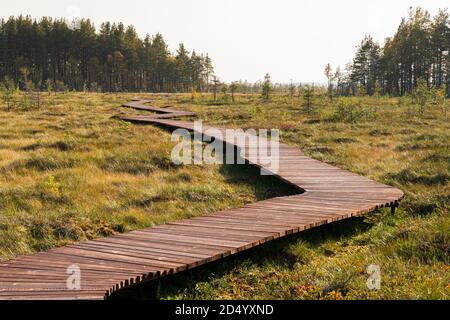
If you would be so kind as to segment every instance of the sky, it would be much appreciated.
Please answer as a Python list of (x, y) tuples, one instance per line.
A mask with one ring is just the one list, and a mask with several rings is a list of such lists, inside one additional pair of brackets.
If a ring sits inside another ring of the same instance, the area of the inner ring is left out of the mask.
[(197, 53), (208, 53), (213, 60), (216, 73), (222, 81), (247, 80), (251, 82), (261, 80), (268, 72), (274, 82), (324, 82), (323, 67), (329, 62), (334, 67), (339, 66), (344, 67), (353, 57), (357, 46), (367, 33), (382, 44), (385, 38), (394, 34), (402, 18), (407, 16), (409, 7), (421, 6), (433, 15), (441, 8), (449, 8), (449, 0), (270, 0), (92, 0), (22, 0), (2, 3), (0, 13), (3, 18), (18, 14), (30, 15), (35, 18), (46, 16), (70, 19), (74, 17), (90, 18), (98, 28), (103, 21), (121, 22), (134, 25), (140, 36), (161, 33), (173, 52), (177, 49), (179, 43), (184, 43), (189, 50), (195, 49)]

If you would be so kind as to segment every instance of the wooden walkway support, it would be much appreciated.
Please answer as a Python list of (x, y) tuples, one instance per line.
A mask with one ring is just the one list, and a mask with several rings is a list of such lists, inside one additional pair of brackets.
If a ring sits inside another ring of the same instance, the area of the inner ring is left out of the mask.
[[(177, 221), (159, 226), (80, 243), (26, 256), (20, 256), (13, 260), (0, 264), (0, 299), (104, 299), (119, 290), (147, 281), (193, 268), (251, 248), (280, 237), (344, 219), (364, 214), (382, 207), (396, 208), (404, 195), (401, 190), (375, 182), (366, 178), (307, 157), (296, 148), (281, 143), (280, 148), (279, 170), (276, 177), (304, 191), (299, 195), (269, 199), (237, 208), (199, 217)], [(192, 122), (171, 120), (167, 118), (192, 116), (194, 113), (145, 106), (146, 100), (129, 102), (125, 107), (155, 112), (151, 115), (127, 116), (122, 120), (195, 130)], [(248, 159), (255, 146), (247, 145), (241, 151), (241, 157)], [(235, 144), (237, 136), (229, 141), (224, 139), (226, 143)], [(253, 163), (257, 166), (270, 170), (260, 163)], [(81, 277), (76, 279), (78, 267)]]

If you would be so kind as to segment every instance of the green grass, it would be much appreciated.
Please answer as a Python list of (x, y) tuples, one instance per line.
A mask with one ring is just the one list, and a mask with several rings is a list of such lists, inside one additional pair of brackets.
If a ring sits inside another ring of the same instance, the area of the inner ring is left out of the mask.
[[(406, 197), (394, 215), (387, 210), (380, 210), (364, 217), (326, 226), (273, 242), (234, 257), (147, 285), (138, 297), (171, 299), (449, 299), (449, 293), (449, 156), (449, 124), (440, 106), (430, 104), (424, 114), (412, 113), (418, 107), (399, 103), (393, 98), (343, 98), (330, 104), (326, 98), (316, 98), (312, 115), (302, 112), (301, 99), (278, 95), (265, 104), (255, 95), (237, 95), (235, 104), (222, 100), (213, 104), (210, 96), (204, 95), (192, 101), (188, 95), (143, 95), (138, 96), (154, 98), (154, 105), (194, 111), (208, 124), (227, 127), (281, 129), (283, 142), (296, 146), (312, 157), (404, 190)], [(151, 226), (178, 219), (202, 215), (268, 198), (293, 193), (292, 189), (272, 178), (261, 178), (255, 168), (235, 166), (173, 166), (170, 160), (171, 143), (168, 131), (153, 127), (127, 124), (115, 119), (117, 114), (142, 112), (117, 108), (136, 94), (81, 94), (69, 93), (56, 96), (53, 103), (38, 111), (0, 112), (0, 258), (5, 259), (74, 242)], [(366, 288), (367, 266), (378, 263), (382, 272), (382, 290), (372, 292)]]

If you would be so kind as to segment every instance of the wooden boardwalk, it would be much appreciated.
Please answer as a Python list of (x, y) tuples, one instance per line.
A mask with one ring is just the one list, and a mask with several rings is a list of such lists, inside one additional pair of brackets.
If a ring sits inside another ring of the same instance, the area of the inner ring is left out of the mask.
[[(280, 237), (369, 212), (382, 207), (395, 208), (403, 197), (403, 191), (373, 181), (366, 178), (307, 157), (296, 148), (280, 144), (279, 170), (275, 175), (303, 192), (298, 195), (265, 200), (236, 209), (227, 210), (204, 216), (174, 222), (151, 228), (80, 243), (25, 256), (0, 264), (0, 299), (104, 299), (116, 291), (147, 281), (193, 268), (251, 248)], [(195, 129), (192, 122), (171, 120), (167, 118), (191, 116), (193, 113), (145, 106), (146, 100), (129, 102), (125, 107), (155, 112), (151, 115), (122, 117), (127, 121), (155, 124), (175, 128)], [(67, 286), (67, 268), (72, 265), (79, 266), (81, 273), (80, 290), (69, 290)], [(256, 146), (248, 145), (240, 151), (243, 158), (247, 159)], [(231, 140), (223, 141), (235, 145), (236, 136)], [(257, 166), (269, 170), (261, 163), (253, 163)]]

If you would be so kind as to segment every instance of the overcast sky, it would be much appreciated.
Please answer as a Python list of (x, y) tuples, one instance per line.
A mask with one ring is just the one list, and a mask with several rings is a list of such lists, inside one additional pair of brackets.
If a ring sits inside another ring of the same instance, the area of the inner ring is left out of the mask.
[(291, 78), (296, 82), (324, 82), (323, 70), (326, 63), (330, 62), (333, 66), (344, 65), (351, 60), (357, 46), (365, 35), (369, 33), (382, 43), (386, 37), (394, 34), (402, 18), (406, 16), (410, 6), (421, 6), (434, 15), (440, 8), (449, 8), (449, 0), (270, 0), (95, 0), (20, 0), (1, 3), (1, 15), (6, 18), (11, 15), (27, 14), (36, 17), (46, 16), (65, 17), (79, 16), (92, 19), (98, 27), (102, 21), (121, 22), (128, 24), (133, 24), (140, 35), (162, 33), (173, 52), (181, 41), (190, 49), (209, 54), (213, 60), (216, 72), (223, 81), (243, 80), (254, 81), (262, 79), (265, 73), (270, 73), (275, 82), (288, 82)]

